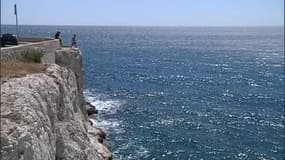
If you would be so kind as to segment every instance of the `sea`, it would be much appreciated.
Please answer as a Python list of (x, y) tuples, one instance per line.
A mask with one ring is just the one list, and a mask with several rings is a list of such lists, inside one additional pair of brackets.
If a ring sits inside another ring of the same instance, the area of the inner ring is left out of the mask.
[[(60, 31), (64, 45), (70, 45), (72, 35), (76, 33), (78, 45), (83, 54), (85, 86), (84, 92), (86, 100), (95, 105), (100, 113), (92, 118), (96, 119), (95, 127), (101, 127), (107, 134), (107, 142), (116, 160), (245, 160), (281, 160), (285, 158), (284, 146), (285, 142), (284, 123), (284, 26), (250, 27), (153, 27), (131, 26), (29, 26), (23, 25), (18, 27), (20, 36), (37, 37), (54, 37), (55, 31)], [(1, 25), (1, 33), (15, 33), (15, 26), (9, 25)]]

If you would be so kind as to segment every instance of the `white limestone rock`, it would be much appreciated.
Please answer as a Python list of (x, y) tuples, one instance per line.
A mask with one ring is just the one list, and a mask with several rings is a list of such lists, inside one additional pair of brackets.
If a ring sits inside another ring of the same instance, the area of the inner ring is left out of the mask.
[(31, 75), (24, 77), (12, 79), (1, 85), (1, 160), (73, 160), (98, 160), (102, 158), (96, 149), (98, 145), (96, 138), (91, 134), (89, 134), (86, 128), (86, 116), (80, 107), (82, 103), (78, 87), (78, 83), (75, 75), (73, 71), (65, 67), (61, 67), (55, 64), (48, 67), (45, 72)]

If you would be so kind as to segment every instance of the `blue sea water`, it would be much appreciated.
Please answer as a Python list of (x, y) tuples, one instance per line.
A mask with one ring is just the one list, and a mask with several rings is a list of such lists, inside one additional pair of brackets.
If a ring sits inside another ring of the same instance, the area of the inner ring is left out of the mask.
[[(21, 36), (52, 37), (56, 31), (61, 31), (64, 44), (70, 45), (72, 33), (76, 33), (78, 37), (78, 44), (83, 53), (85, 74), (85, 98), (94, 104), (99, 110), (95, 126), (104, 128), (107, 133), (107, 141), (116, 159), (129, 160), (141, 159), (158, 160), (180, 160), (197, 159), (201, 160), (240, 159), (276, 159), (280, 160), (285, 158), (284, 147), (284, 32), (283, 27), (118, 27), (96, 26), (20, 26), (20, 32)], [(2, 33), (15, 31), (13, 26), (2, 26)]]

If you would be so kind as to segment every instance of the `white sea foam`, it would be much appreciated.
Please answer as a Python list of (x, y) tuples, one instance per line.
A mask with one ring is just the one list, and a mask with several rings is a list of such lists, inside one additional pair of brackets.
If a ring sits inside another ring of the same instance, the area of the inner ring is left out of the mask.
[(117, 100), (96, 100), (90, 103), (95, 106), (96, 106), (96, 108), (99, 112), (103, 112), (109, 114), (115, 114), (118, 110), (121, 105), (121, 102)]
[(102, 128), (103, 130), (107, 131), (107, 134), (110, 130), (113, 133), (120, 134), (118, 133), (123, 133), (124, 131), (124, 130), (121, 126), (121, 121), (115, 120), (117, 119), (112, 119), (108, 120), (100, 119), (101, 120), (96, 120), (93, 126), (98, 128)]
[(88, 91), (87, 89), (84, 93), (86, 100), (96, 107), (97, 110), (102, 113), (111, 114), (115, 114), (120, 108), (124, 103), (124, 101), (116, 99), (110, 99), (107, 95), (101, 94), (99, 94), (94, 91)]
[(114, 132), (119, 133), (125, 132), (121, 126), (121, 121), (118, 120), (114, 118), (105, 118), (104, 114), (105, 115), (113, 115), (117, 113), (117, 112), (124, 103), (123, 101), (115, 99), (112, 99), (108, 96), (103, 94), (99, 94), (95, 92), (97, 91), (93, 91), (86, 90), (84, 93), (86, 100), (96, 107), (96, 108), (99, 112), (99, 115), (94, 119), (90, 118), (90, 120), (93, 124), (94, 127), (102, 128), (104, 130), (108, 132), (108, 130), (111, 130), (113, 134)]

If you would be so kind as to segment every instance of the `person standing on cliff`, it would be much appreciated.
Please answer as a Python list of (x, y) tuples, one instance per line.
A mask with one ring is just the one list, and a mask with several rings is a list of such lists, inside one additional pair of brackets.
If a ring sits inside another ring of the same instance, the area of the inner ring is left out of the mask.
[(59, 39), (60, 43), (60, 46), (62, 46), (62, 41), (60, 37), (60, 33), (62, 32), (56, 32), (55, 37), (55, 39)]
[(74, 34), (72, 38), (71, 48), (75, 47), (76, 49), (77, 47), (76, 38), (76, 34)]

